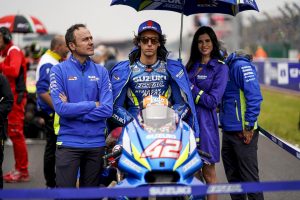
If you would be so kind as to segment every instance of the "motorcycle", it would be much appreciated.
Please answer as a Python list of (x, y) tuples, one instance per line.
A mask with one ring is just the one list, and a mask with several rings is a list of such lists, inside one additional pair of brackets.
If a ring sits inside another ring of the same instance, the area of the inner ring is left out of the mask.
[[(118, 160), (118, 168), (124, 175), (123, 180), (119, 180), (115, 187), (119, 188), (124, 187), (136, 187), (153, 185), (157, 186), (160, 185), (175, 184), (178, 186), (190, 186), (204, 184), (200, 180), (194, 177), (194, 174), (201, 169), (203, 162), (197, 148), (196, 140), (192, 128), (185, 122), (179, 118), (177, 113), (172, 108), (168, 107), (168, 101), (165, 97), (159, 96), (149, 96), (144, 98), (141, 112), (137, 119), (135, 119), (124, 127), (120, 137), (118, 143), (111, 152), (103, 157), (106, 165), (112, 162), (107, 160), (113, 157)], [(199, 151), (203, 155), (209, 157), (209, 155)]]

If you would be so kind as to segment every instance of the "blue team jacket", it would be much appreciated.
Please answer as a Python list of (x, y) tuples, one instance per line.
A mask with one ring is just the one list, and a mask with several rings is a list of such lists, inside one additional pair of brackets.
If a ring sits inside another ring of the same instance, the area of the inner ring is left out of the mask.
[(251, 62), (249, 58), (241, 56), (236, 55), (236, 53), (232, 53), (226, 60), (226, 63), (229, 67), (229, 80), (223, 96), (222, 103), (220, 111), (220, 120), (222, 127), (224, 131), (241, 131), (244, 129), (245, 125), (253, 127), (256, 129), (257, 125), (257, 118), (260, 112), (260, 106), (262, 101), (262, 97), (259, 84), (257, 77), (255, 66)]
[[(185, 67), (179, 62), (177, 61), (168, 59), (167, 62), (167, 70), (171, 76), (173, 80), (175, 80), (179, 87), (180, 87), (181, 91), (183, 91), (187, 98), (188, 103), (190, 107), (192, 114), (193, 114), (190, 121), (191, 121), (192, 126), (194, 129), (196, 138), (200, 137), (199, 129), (197, 120), (195, 107), (190, 87), (191, 84), (190, 84)], [(121, 93), (121, 92), (128, 81), (131, 73), (130, 64), (128, 60), (127, 61), (123, 61), (114, 66), (110, 72), (110, 76), (112, 83), (113, 97), (114, 101), (116, 100)]]
[[(70, 147), (85, 148), (99, 147), (105, 145), (105, 141), (106, 119), (112, 116), (113, 105), (112, 86), (106, 69), (102, 66), (96, 64), (89, 59), (82, 65), (72, 55), (69, 59), (52, 67), (50, 75), (50, 86), (51, 96), (56, 113), (59, 115), (59, 126), (57, 144)], [(67, 96), (68, 102), (64, 103), (59, 97), (60, 92)], [(100, 106), (96, 107), (95, 101), (100, 101)]]
[(53, 66), (59, 63), (59, 61), (61, 58), (58, 54), (50, 50), (47, 50), (47, 51), (41, 58), (38, 64), (36, 71), (36, 78), (37, 100), (37, 104), (38, 110), (41, 110), (46, 113), (50, 116), (54, 113), (54, 110), (45, 102), (43, 100), (40, 96), (40, 94), (49, 92), (50, 82), (49, 74), (52, 66)]

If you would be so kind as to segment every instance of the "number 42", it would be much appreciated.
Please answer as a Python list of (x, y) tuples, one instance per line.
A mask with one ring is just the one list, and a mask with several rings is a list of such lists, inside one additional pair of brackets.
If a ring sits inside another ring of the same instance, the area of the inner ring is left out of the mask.
[(181, 142), (178, 140), (163, 138), (156, 140), (147, 147), (141, 155), (141, 159), (142, 158), (150, 157), (151, 159), (158, 158), (170, 158), (177, 159), (179, 156), (182, 146), (181, 147)]

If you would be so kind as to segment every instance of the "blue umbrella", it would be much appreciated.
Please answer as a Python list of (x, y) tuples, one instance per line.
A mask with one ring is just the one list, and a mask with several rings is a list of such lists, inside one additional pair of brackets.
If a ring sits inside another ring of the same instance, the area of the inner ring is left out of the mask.
[(137, 11), (152, 10), (163, 10), (172, 11), (176, 12), (181, 13), (181, 20), (180, 37), (179, 56), (179, 60), (181, 60), (182, 39), (183, 19), (183, 15), (187, 15), (186, 16), (199, 13), (213, 13), (228, 14), (234, 16), (238, 13), (247, 10), (254, 10), (259, 11), (255, 0), (112, 0), (111, 5), (125, 5), (129, 6), (133, 8)]

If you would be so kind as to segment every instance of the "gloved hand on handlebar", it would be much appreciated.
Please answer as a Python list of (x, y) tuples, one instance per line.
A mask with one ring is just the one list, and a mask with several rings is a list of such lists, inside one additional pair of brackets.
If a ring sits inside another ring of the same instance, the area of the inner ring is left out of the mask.
[(116, 145), (115, 145), (112, 150), (112, 152), (116, 152), (121, 150), (122, 149), (122, 145), (118, 145), (120, 144)]
[(173, 105), (173, 109), (174, 109), (177, 114), (178, 112), (178, 114), (181, 119), (185, 119), (187, 117), (190, 110), (189, 107), (186, 103), (182, 103), (184, 104), (175, 104)]
[(113, 112), (112, 119), (113, 123), (117, 124), (119, 126), (123, 127), (125, 126), (133, 120), (133, 117), (125, 108), (121, 107), (114, 107)]
[(118, 139), (120, 136), (122, 132), (123, 128), (124, 127), (117, 127), (114, 129), (107, 135), (106, 139), (105, 143), (106, 141), (106, 146), (110, 148), (112, 148), (117, 143)]

